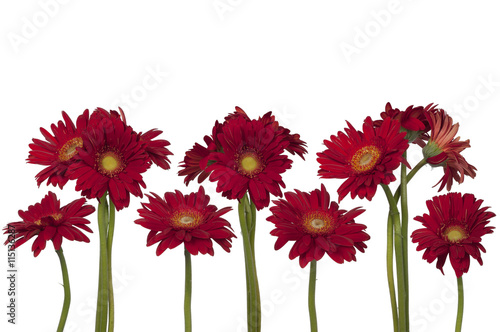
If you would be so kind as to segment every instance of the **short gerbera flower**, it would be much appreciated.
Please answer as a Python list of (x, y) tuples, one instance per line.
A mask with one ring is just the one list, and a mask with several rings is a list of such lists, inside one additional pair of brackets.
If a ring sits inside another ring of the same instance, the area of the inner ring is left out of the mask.
[(97, 125), (83, 135), (83, 146), (78, 149), (78, 159), (70, 165), (68, 170), (70, 178), (77, 180), (75, 189), (88, 198), (100, 198), (107, 191), (118, 211), (129, 205), (130, 199), (130, 194), (142, 197), (141, 187), (146, 187), (141, 175), (150, 167), (149, 157), (146, 152), (144, 143), (140, 142), (138, 135), (119, 118), (111, 117), (103, 117)]
[[(84, 218), (94, 212), (95, 208), (89, 205), (85, 205), (86, 200), (81, 198), (72, 202), (60, 208), (60, 202), (54, 193), (50, 192), (39, 203), (29, 206), (27, 211), (19, 210), (18, 214), (23, 221), (9, 223), (4, 229), (4, 234), (14, 234), (15, 242), (13, 246), (17, 248), (32, 238), (36, 237), (31, 248), (36, 258), (46, 246), (46, 241), (52, 240), (55, 250), (60, 250), (63, 238), (72, 241), (90, 242), (88, 238), (81, 230), (92, 233), (92, 230), (86, 225), (91, 222)], [(9, 238), (5, 243), (9, 243)], [(14, 228), (14, 232), (10, 231)]]
[(178, 191), (165, 193), (163, 199), (156, 194), (146, 195), (149, 199), (149, 203), (142, 203), (143, 208), (138, 210), (139, 214), (142, 218), (134, 222), (150, 230), (147, 240), (147, 247), (159, 243), (155, 254), (160, 255), (167, 249), (172, 249), (183, 243), (190, 254), (195, 255), (199, 253), (214, 255), (212, 240), (219, 244), (225, 251), (229, 252), (231, 247), (231, 239), (236, 236), (231, 232), (229, 222), (221, 217), (232, 209), (228, 207), (219, 210), (213, 205), (209, 205), (210, 198), (205, 193), (203, 187), (200, 187), (197, 193), (185, 195)]
[(379, 184), (388, 184), (396, 179), (393, 172), (402, 162), (406, 163), (402, 155), (409, 145), (405, 137), (406, 132), (400, 132), (400, 125), (398, 121), (387, 118), (383, 121), (380, 127), (374, 127), (372, 120), (368, 116), (363, 125), (363, 132), (358, 131), (347, 121), (348, 126), (345, 130), (346, 133), (338, 132), (337, 136), (332, 135), (329, 140), (325, 140), (326, 150), (317, 154), (320, 165), (319, 176), (323, 178), (329, 178), (348, 179), (338, 188), (339, 202), (350, 192), (352, 197), (372, 199)]
[(416, 230), (412, 233), (412, 242), (418, 243), (417, 251), (426, 249), (422, 257), (430, 263), (437, 259), (437, 267), (444, 275), (443, 268), (448, 255), (452, 266), (458, 279), (469, 270), (470, 256), (479, 261), (479, 265), (483, 264), (480, 251), (487, 252), (481, 243), (481, 237), (486, 234), (492, 233), (494, 227), (486, 226), (495, 215), (493, 212), (487, 211), (488, 207), (480, 207), (484, 200), (477, 200), (473, 194), (449, 193), (445, 195), (437, 196), (427, 202), (429, 213), (413, 218), (423, 224), (424, 228)]
[(291, 167), (292, 162), (283, 152), (289, 143), (281, 139), (271, 124), (265, 125), (259, 120), (246, 121), (244, 118), (240, 117), (229, 121), (222, 127), (222, 132), (217, 137), (222, 147), (223, 152), (212, 152), (210, 157), (214, 162), (206, 169), (210, 173), (210, 181), (217, 182), (217, 192), (222, 192), (223, 196), (232, 199), (241, 199), (248, 192), (257, 209), (262, 209), (270, 204), (270, 194), (277, 196), (282, 196), (280, 187), (285, 187), (281, 174)]
[(75, 125), (69, 116), (63, 110), (62, 114), (64, 121), (60, 121), (56, 124), (51, 125), (52, 135), (45, 128), (39, 128), (46, 141), (33, 138), (33, 143), (29, 145), (30, 149), (28, 163), (47, 166), (35, 176), (39, 187), (47, 179), (47, 185), (59, 186), (62, 189), (69, 179), (67, 172), (68, 167), (74, 160), (77, 153), (77, 148), (83, 146), (82, 134), (87, 128), (89, 120), (89, 111), (85, 110), (83, 114), (78, 117)]
[(309, 193), (298, 191), (285, 193), (285, 198), (272, 202), (276, 205), (269, 208), (273, 215), (266, 219), (275, 224), (276, 228), (270, 234), (278, 237), (274, 249), (279, 250), (289, 241), (295, 242), (289, 254), (290, 260), (299, 257), (300, 266), (304, 268), (310, 261), (321, 259), (326, 252), (337, 264), (356, 260), (355, 254), (357, 249), (363, 253), (366, 246), (365, 241), (369, 240), (369, 235), (364, 232), (367, 226), (354, 222), (355, 218), (365, 211), (359, 208), (348, 211), (339, 209), (338, 203), (330, 202), (330, 195), (322, 184), (321, 191), (317, 189)]
[(440, 109), (435, 113), (429, 113), (426, 115), (431, 127), (431, 132), (429, 140), (427, 144), (423, 149), (424, 156), (429, 164), (434, 167), (443, 167), (444, 171), (444, 175), (436, 185), (440, 183), (439, 192), (446, 186), (447, 190), (450, 191), (454, 180), (460, 184), (464, 181), (465, 175), (474, 178), (476, 174), (476, 168), (467, 162), (461, 153), (464, 149), (470, 147), (469, 140), (464, 141), (460, 141), (460, 137), (455, 137), (458, 131), (459, 127), (458, 123), (453, 124), (453, 120), (444, 110)]

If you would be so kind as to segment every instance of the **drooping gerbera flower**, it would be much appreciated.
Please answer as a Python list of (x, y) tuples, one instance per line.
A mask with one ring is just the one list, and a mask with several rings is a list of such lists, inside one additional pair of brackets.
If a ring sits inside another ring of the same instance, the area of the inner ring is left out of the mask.
[(290, 260), (299, 257), (299, 265), (303, 268), (313, 260), (320, 260), (326, 252), (337, 263), (356, 260), (355, 254), (357, 249), (363, 253), (366, 246), (365, 241), (369, 240), (369, 235), (364, 232), (367, 226), (354, 222), (355, 218), (365, 211), (359, 208), (348, 211), (339, 209), (338, 203), (330, 202), (330, 195), (322, 184), (321, 191), (317, 189), (309, 193), (298, 191), (284, 193), (285, 198), (272, 202), (276, 205), (269, 208), (273, 215), (266, 219), (275, 224), (276, 228), (270, 234), (278, 237), (275, 246), (275, 250), (279, 250), (289, 241), (295, 241), (289, 255)]
[(83, 135), (83, 147), (78, 149), (78, 160), (71, 164), (68, 170), (70, 179), (76, 179), (77, 183), (75, 189), (88, 198), (99, 198), (108, 190), (110, 198), (118, 210), (128, 206), (130, 201), (130, 194), (142, 197), (141, 187), (146, 187), (141, 174), (150, 167), (149, 157), (146, 152), (144, 143), (140, 142), (137, 134), (119, 118), (111, 117), (104, 117), (93, 127)]
[(83, 114), (78, 117), (75, 125), (69, 116), (63, 110), (62, 114), (64, 121), (60, 121), (56, 124), (51, 125), (52, 135), (45, 128), (39, 128), (46, 141), (37, 139), (33, 139), (33, 143), (29, 145), (30, 149), (29, 156), (27, 162), (33, 164), (37, 164), (47, 166), (35, 176), (39, 187), (47, 179), (47, 185), (59, 186), (62, 189), (69, 179), (66, 173), (69, 166), (74, 160), (74, 158), (77, 153), (77, 148), (83, 146), (82, 134), (87, 128), (89, 120), (89, 111), (85, 110)]
[(159, 243), (156, 253), (159, 257), (166, 249), (172, 249), (183, 243), (190, 254), (195, 255), (199, 253), (214, 255), (212, 240), (219, 244), (225, 251), (229, 252), (231, 247), (231, 239), (236, 236), (231, 232), (229, 222), (221, 217), (232, 209), (228, 207), (219, 210), (213, 205), (209, 205), (210, 198), (205, 193), (203, 187), (200, 187), (197, 193), (185, 195), (178, 191), (165, 193), (163, 199), (156, 194), (146, 195), (150, 203), (142, 203), (143, 208), (138, 210), (141, 218), (134, 222), (150, 230), (147, 239), (147, 247)]
[(483, 200), (477, 200), (473, 194), (450, 193), (434, 197), (426, 202), (429, 213), (413, 218), (422, 223), (425, 228), (415, 230), (411, 235), (413, 243), (418, 243), (417, 251), (426, 249), (422, 257), (430, 263), (437, 259), (437, 267), (444, 275), (443, 268), (448, 255), (452, 266), (458, 279), (469, 270), (470, 256), (479, 261), (479, 265), (483, 264), (480, 251), (487, 252), (481, 243), (481, 237), (486, 234), (492, 233), (494, 227), (486, 226), (495, 215), (493, 212), (487, 211), (488, 207), (481, 207)]
[(458, 123), (453, 124), (453, 120), (444, 110), (440, 109), (434, 113), (427, 113), (426, 115), (430, 124), (431, 132), (429, 140), (427, 144), (423, 149), (424, 156), (429, 164), (434, 167), (443, 167), (444, 171), (444, 175), (436, 185), (440, 183), (439, 192), (446, 186), (447, 190), (450, 191), (454, 180), (460, 184), (464, 181), (465, 175), (474, 178), (476, 174), (476, 168), (467, 162), (461, 153), (464, 149), (470, 147), (469, 140), (464, 141), (460, 141), (460, 137), (455, 137), (458, 131), (459, 127)]
[[(88, 238), (81, 230), (92, 233), (92, 230), (86, 225), (91, 222), (84, 218), (94, 212), (95, 208), (89, 205), (85, 205), (86, 200), (81, 198), (72, 202), (60, 208), (60, 202), (54, 193), (49, 192), (40, 202), (30, 206), (26, 211), (19, 210), (18, 213), (22, 220), (10, 223), (4, 228), (4, 234), (14, 234), (15, 243), (13, 247), (17, 248), (32, 238), (36, 237), (31, 248), (36, 258), (46, 246), (46, 241), (52, 240), (55, 250), (61, 249), (63, 237), (71, 241), (89, 242)], [(5, 243), (9, 243), (9, 238)]]
[(206, 170), (210, 175), (210, 181), (217, 182), (217, 192), (222, 192), (223, 196), (232, 199), (241, 199), (248, 190), (251, 199), (258, 210), (270, 205), (270, 194), (277, 196), (282, 196), (280, 187), (285, 187), (281, 174), (291, 167), (292, 162), (283, 152), (289, 143), (280, 138), (270, 124), (266, 125), (257, 120), (247, 121), (241, 117), (228, 121), (222, 128), (222, 132), (216, 136), (222, 147), (223, 152), (214, 152), (210, 154), (210, 159), (214, 161)]
[(346, 133), (338, 132), (337, 136), (332, 135), (329, 140), (325, 140), (326, 150), (317, 154), (320, 165), (319, 176), (323, 178), (329, 178), (348, 179), (338, 188), (339, 202), (350, 192), (352, 197), (372, 199), (379, 184), (388, 184), (396, 179), (393, 172), (402, 162), (406, 163), (402, 156), (404, 151), (408, 148), (408, 141), (404, 138), (406, 133), (400, 131), (400, 125), (398, 121), (387, 118), (383, 121), (380, 127), (374, 127), (372, 120), (368, 116), (363, 125), (363, 132), (358, 131), (347, 121), (348, 127), (344, 129)]

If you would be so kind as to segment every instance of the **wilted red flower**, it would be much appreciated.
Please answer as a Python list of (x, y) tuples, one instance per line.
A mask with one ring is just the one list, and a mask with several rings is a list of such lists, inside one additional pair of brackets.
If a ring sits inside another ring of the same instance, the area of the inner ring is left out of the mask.
[(66, 173), (69, 165), (73, 162), (77, 153), (77, 148), (83, 146), (82, 134), (87, 128), (89, 120), (89, 111), (85, 110), (83, 114), (78, 117), (75, 125), (69, 116), (63, 110), (62, 114), (64, 121), (60, 121), (56, 124), (51, 125), (52, 134), (43, 128), (39, 128), (46, 141), (37, 139), (33, 139), (33, 143), (29, 145), (30, 149), (29, 156), (27, 160), (28, 163), (48, 166), (36, 175), (38, 187), (47, 179), (47, 185), (59, 186), (62, 189), (69, 179)]
[(427, 144), (423, 149), (423, 153), (427, 161), (431, 166), (444, 168), (444, 175), (436, 185), (440, 183), (439, 192), (446, 186), (447, 190), (450, 191), (454, 180), (460, 184), (464, 181), (465, 175), (475, 178), (476, 172), (476, 168), (468, 163), (461, 154), (464, 149), (470, 147), (469, 140), (464, 141), (460, 141), (460, 137), (455, 137), (459, 128), (459, 123), (453, 124), (453, 120), (444, 110), (440, 109), (436, 112), (426, 114), (431, 127), (431, 132), (429, 140)]
[(406, 163), (402, 155), (409, 145), (405, 138), (405, 132), (400, 132), (400, 125), (398, 121), (387, 118), (383, 121), (380, 127), (375, 128), (369, 116), (363, 124), (363, 132), (358, 131), (347, 121), (348, 127), (344, 129), (346, 133), (338, 132), (337, 136), (332, 135), (329, 140), (324, 140), (327, 149), (319, 154), (317, 160), (320, 164), (319, 177), (328, 178), (348, 179), (338, 188), (339, 202), (351, 191), (351, 197), (372, 199), (379, 184), (388, 184), (396, 179), (393, 172), (402, 162)]
[(220, 217), (232, 209), (228, 207), (219, 210), (213, 205), (209, 205), (210, 198), (205, 193), (203, 187), (200, 187), (197, 193), (185, 195), (178, 191), (165, 193), (164, 199), (153, 193), (146, 195), (149, 199), (149, 203), (142, 203), (143, 208), (138, 210), (139, 214), (142, 218), (134, 222), (150, 230), (147, 239), (147, 247), (159, 242), (156, 252), (157, 256), (161, 254), (167, 249), (172, 249), (183, 243), (190, 254), (195, 255), (199, 253), (214, 255), (212, 239), (229, 253), (231, 246), (231, 239), (236, 236), (231, 232), (229, 222)]
[(232, 199), (241, 199), (248, 190), (251, 199), (258, 210), (270, 205), (270, 193), (276, 196), (282, 196), (280, 186), (285, 187), (281, 174), (291, 167), (292, 162), (283, 152), (289, 143), (281, 138), (270, 124), (266, 125), (262, 122), (257, 120), (248, 121), (240, 117), (229, 121), (222, 127), (222, 132), (216, 135), (224, 152), (212, 152), (209, 158), (214, 161), (206, 170), (210, 175), (210, 181), (217, 182), (217, 192), (222, 192), (223, 196)]
[(482, 236), (493, 232), (494, 227), (486, 226), (495, 215), (493, 212), (487, 211), (488, 207), (480, 207), (484, 200), (477, 200), (473, 194), (450, 193), (434, 197), (426, 202), (429, 213), (413, 218), (423, 224), (424, 228), (416, 230), (412, 233), (412, 242), (418, 243), (417, 250), (425, 250), (422, 258), (431, 263), (437, 258), (437, 267), (444, 274), (443, 267), (449, 254), (451, 264), (458, 278), (468, 271), (470, 263), (470, 256), (479, 261), (479, 265), (483, 264), (480, 251), (487, 252), (481, 244)]
[(365, 211), (359, 208), (348, 211), (339, 209), (338, 203), (330, 202), (330, 197), (323, 184), (321, 190), (317, 189), (309, 193), (298, 191), (284, 193), (285, 198), (272, 202), (276, 205), (269, 208), (273, 215), (266, 219), (275, 224), (276, 228), (270, 234), (278, 237), (275, 246), (275, 250), (279, 250), (289, 241), (295, 241), (289, 255), (290, 260), (299, 256), (299, 264), (303, 268), (313, 260), (320, 260), (326, 252), (337, 263), (356, 260), (355, 254), (357, 249), (363, 253), (366, 246), (365, 241), (369, 240), (369, 235), (364, 232), (367, 226), (354, 222), (355, 218)]
[(130, 201), (130, 194), (142, 197), (142, 192), (140, 186), (146, 187), (141, 174), (150, 167), (149, 157), (146, 152), (144, 143), (140, 142), (137, 134), (119, 118), (111, 117), (103, 117), (97, 125), (83, 135), (83, 147), (78, 149), (78, 159), (70, 165), (68, 170), (70, 178), (78, 180), (75, 189), (88, 198), (99, 198), (108, 190), (110, 198), (118, 210), (128, 206)]
[[(32, 238), (36, 237), (31, 248), (36, 258), (46, 246), (46, 241), (52, 240), (55, 250), (61, 249), (63, 237), (71, 241), (89, 242), (88, 238), (81, 230), (92, 233), (92, 230), (86, 225), (90, 223), (85, 217), (94, 212), (95, 208), (89, 205), (85, 205), (86, 200), (81, 198), (72, 202), (65, 206), (60, 207), (60, 202), (54, 193), (50, 192), (39, 203), (29, 206), (27, 211), (19, 210), (18, 214), (23, 221), (9, 223), (4, 229), (4, 234), (13, 234), (15, 240), (14, 247), (17, 248)], [(4, 243), (6, 244), (10, 242), (10, 238)]]

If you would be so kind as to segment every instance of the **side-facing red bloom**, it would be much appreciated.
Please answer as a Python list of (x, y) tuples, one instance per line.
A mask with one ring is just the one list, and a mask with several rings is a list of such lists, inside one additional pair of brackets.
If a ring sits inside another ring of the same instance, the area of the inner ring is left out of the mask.
[(76, 190), (81, 190), (83, 195), (89, 198), (99, 198), (108, 190), (110, 198), (118, 210), (128, 206), (130, 201), (130, 194), (142, 197), (141, 187), (146, 187), (141, 174), (145, 172), (150, 166), (149, 158), (146, 152), (144, 143), (140, 142), (138, 135), (119, 118), (111, 117), (104, 117), (93, 127), (83, 135), (83, 146), (78, 149), (78, 159), (70, 165), (68, 170), (70, 178), (77, 179)]
[(483, 264), (480, 251), (487, 252), (481, 243), (481, 237), (486, 234), (492, 233), (494, 227), (486, 226), (495, 215), (493, 212), (487, 211), (488, 207), (480, 207), (484, 200), (477, 200), (473, 194), (450, 193), (434, 197), (426, 202), (429, 213), (413, 218), (422, 223), (425, 228), (415, 230), (411, 235), (413, 243), (418, 243), (417, 250), (425, 250), (422, 258), (431, 263), (437, 258), (437, 267), (444, 274), (443, 267), (449, 254), (451, 264), (458, 278), (468, 271), (470, 263), (470, 256), (479, 261), (479, 265)]
[(215, 161), (206, 169), (210, 173), (210, 181), (217, 182), (217, 192), (222, 192), (224, 197), (231, 199), (241, 199), (248, 190), (251, 199), (258, 210), (270, 205), (270, 194), (277, 196), (282, 196), (280, 187), (285, 187), (281, 174), (291, 167), (292, 162), (283, 152), (289, 143), (281, 139), (270, 123), (266, 125), (262, 122), (257, 120), (248, 121), (240, 117), (229, 121), (222, 127), (222, 132), (216, 136), (222, 147), (223, 152), (212, 152), (209, 158)]
[(304, 268), (310, 261), (321, 259), (326, 252), (337, 264), (356, 260), (355, 254), (357, 249), (363, 253), (366, 246), (365, 242), (371, 238), (364, 231), (367, 226), (354, 222), (355, 218), (365, 211), (359, 208), (348, 211), (339, 209), (337, 202), (330, 202), (330, 195), (322, 184), (321, 191), (317, 189), (309, 193), (298, 191), (284, 193), (285, 198), (273, 201), (275, 205), (270, 208), (272, 215), (266, 219), (277, 227), (270, 234), (278, 237), (275, 246), (275, 250), (279, 250), (289, 241), (295, 241), (289, 255), (290, 260), (299, 257), (300, 266)]
[(455, 137), (458, 131), (459, 127), (458, 123), (453, 124), (453, 119), (443, 110), (441, 109), (434, 113), (429, 113), (426, 115), (431, 127), (431, 132), (429, 140), (427, 144), (423, 149), (424, 156), (430, 165), (436, 167), (443, 167), (444, 171), (444, 175), (436, 185), (440, 183), (439, 192), (446, 186), (447, 190), (450, 191), (454, 180), (460, 184), (464, 181), (465, 175), (475, 178), (476, 172), (476, 168), (467, 162), (461, 153), (464, 149), (470, 147), (470, 140), (460, 141), (460, 137)]
[(63, 110), (62, 114), (64, 121), (60, 121), (56, 124), (51, 125), (52, 135), (45, 128), (39, 128), (46, 141), (33, 138), (33, 143), (29, 145), (30, 150), (27, 162), (33, 164), (37, 164), (47, 166), (35, 176), (39, 187), (47, 179), (47, 185), (59, 186), (62, 189), (69, 179), (67, 172), (68, 167), (74, 160), (78, 147), (82, 147), (83, 143), (82, 138), (83, 131), (87, 129), (89, 118), (89, 111), (85, 110), (83, 114), (78, 117), (75, 125), (69, 116)]
[(325, 140), (326, 150), (318, 154), (317, 160), (320, 164), (319, 176), (323, 178), (329, 178), (348, 179), (338, 188), (339, 202), (350, 192), (352, 197), (372, 199), (379, 184), (388, 184), (396, 179), (392, 172), (399, 167), (401, 162), (406, 162), (402, 156), (409, 145), (405, 137), (406, 132), (400, 132), (400, 125), (398, 121), (387, 118), (383, 121), (380, 127), (374, 127), (372, 120), (368, 116), (363, 125), (363, 132), (358, 131), (347, 121), (348, 128), (344, 128), (346, 133), (338, 132), (337, 136), (332, 135), (329, 140)]
[[(19, 210), (18, 213), (22, 220), (10, 223), (4, 228), (4, 234), (9, 234), (15, 238), (14, 248), (17, 248), (32, 238), (36, 237), (31, 248), (36, 258), (46, 246), (46, 241), (52, 240), (55, 250), (61, 249), (63, 237), (71, 241), (89, 242), (88, 238), (81, 230), (92, 233), (92, 230), (86, 225), (91, 222), (84, 218), (94, 212), (95, 208), (85, 204), (86, 200), (81, 198), (72, 202), (60, 208), (60, 202), (54, 193), (50, 192), (39, 203), (29, 206), (27, 211)], [(10, 238), (4, 243), (6, 244), (10, 242)]]
[(141, 218), (134, 222), (150, 230), (147, 239), (147, 247), (159, 242), (156, 253), (159, 257), (166, 249), (172, 249), (183, 243), (190, 254), (195, 255), (199, 253), (214, 255), (212, 239), (226, 251), (230, 252), (232, 238), (236, 236), (231, 231), (229, 222), (221, 217), (232, 209), (228, 207), (219, 210), (213, 205), (209, 205), (210, 198), (205, 193), (203, 187), (200, 187), (197, 193), (185, 195), (178, 191), (165, 193), (163, 199), (156, 194), (146, 195), (149, 199), (149, 203), (142, 203), (143, 208), (138, 210)]

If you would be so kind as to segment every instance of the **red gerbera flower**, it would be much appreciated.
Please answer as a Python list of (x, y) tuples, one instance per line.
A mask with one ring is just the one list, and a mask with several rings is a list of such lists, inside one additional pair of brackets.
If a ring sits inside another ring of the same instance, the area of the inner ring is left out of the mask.
[(78, 149), (78, 160), (71, 164), (69, 170), (70, 179), (77, 179), (76, 190), (82, 190), (82, 194), (88, 198), (99, 198), (108, 190), (111, 200), (115, 205), (117, 210), (127, 207), (130, 201), (130, 194), (142, 197), (142, 192), (140, 186), (146, 187), (141, 174), (147, 170), (150, 166), (149, 158), (145, 150), (145, 144), (140, 142), (137, 134), (119, 118), (109, 117), (104, 117), (97, 125), (83, 135), (83, 147)]
[(393, 172), (402, 162), (406, 163), (402, 156), (403, 152), (408, 148), (408, 141), (404, 138), (406, 133), (400, 131), (400, 125), (398, 121), (387, 118), (383, 121), (380, 127), (375, 128), (369, 116), (363, 124), (363, 132), (356, 131), (349, 122), (345, 132), (338, 132), (337, 136), (332, 135), (329, 140), (324, 140), (327, 150), (317, 154), (320, 165), (319, 176), (323, 178), (331, 178), (348, 179), (338, 188), (339, 202), (350, 192), (352, 199), (356, 196), (370, 200), (375, 195), (377, 187), (381, 183), (388, 184), (396, 179)]
[[(32, 238), (37, 237), (33, 243), (32, 250), (36, 258), (46, 246), (46, 241), (52, 240), (55, 250), (61, 249), (63, 237), (71, 241), (89, 242), (88, 238), (81, 230), (92, 233), (92, 230), (86, 225), (90, 223), (85, 217), (89, 215), (95, 211), (94, 207), (85, 204), (86, 200), (83, 198), (76, 200), (61, 208), (59, 201), (54, 193), (50, 192), (39, 203), (29, 206), (27, 211), (19, 210), (18, 214), (23, 221), (9, 223), (4, 229), (4, 234), (8, 234), (13, 235), (15, 240), (14, 247), (17, 248)], [(10, 242), (10, 238), (4, 243), (6, 244)]]
[(437, 267), (444, 275), (443, 266), (449, 254), (451, 264), (458, 278), (468, 271), (470, 263), (470, 256), (479, 261), (479, 265), (483, 264), (480, 251), (487, 252), (481, 244), (481, 237), (486, 234), (492, 233), (494, 227), (486, 226), (495, 215), (493, 212), (487, 211), (488, 207), (480, 207), (484, 200), (477, 200), (473, 194), (450, 193), (435, 197), (427, 202), (429, 213), (413, 218), (423, 224), (424, 228), (416, 230), (412, 233), (412, 242), (418, 243), (417, 250), (425, 250), (422, 258), (431, 263), (437, 258)]
[(66, 173), (69, 166), (74, 160), (77, 153), (77, 148), (83, 146), (82, 134), (87, 128), (89, 120), (89, 111), (85, 110), (83, 114), (78, 117), (75, 125), (68, 115), (63, 110), (62, 114), (64, 121), (60, 121), (56, 124), (51, 125), (52, 134), (43, 128), (39, 129), (46, 140), (33, 139), (33, 143), (29, 145), (30, 149), (29, 156), (27, 160), (28, 163), (48, 166), (35, 176), (39, 187), (47, 179), (47, 185), (59, 186), (62, 189), (69, 179)]
[(195, 255), (199, 253), (214, 255), (212, 239), (226, 251), (230, 252), (232, 238), (236, 236), (231, 231), (229, 222), (220, 217), (232, 209), (228, 207), (219, 210), (213, 205), (209, 205), (210, 198), (205, 193), (203, 187), (200, 187), (197, 193), (185, 195), (178, 191), (165, 193), (164, 200), (156, 194), (146, 195), (149, 199), (149, 203), (142, 203), (143, 208), (138, 210), (141, 218), (134, 222), (150, 230), (147, 239), (147, 247), (159, 242), (156, 253), (159, 257), (166, 249), (172, 249), (183, 243), (190, 254)]
[(145, 149), (152, 163), (156, 165), (165, 170), (167, 170), (170, 168), (168, 156), (173, 154), (166, 147), (170, 145), (169, 141), (162, 139), (153, 139), (162, 133), (162, 130), (153, 129), (143, 133), (138, 134), (139, 141), (144, 142), (145, 144)]
[(436, 185), (441, 183), (439, 190), (440, 192), (446, 184), (447, 191), (451, 190), (452, 185), (454, 180), (460, 184), (464, 181), (465, 175), (475, 178), (475, 174), (476, 168), (467, 162), (461, 153), (464, 149), (470, 147), (469, 140), (464, 141), (460, 141), (460, 137), (455, 137), (459, 128), (459, 123), (453, 124), (453, 120), (444, 110), (440, 109), (436, 112), (426, 114), (431, 127), (431, 132), (429, 141), (423, 149), (423, 153), (427, 161), (431, 166), (444, 168), (444, 175)]
[(366, 210), (358, 208), (348, 211), (339, 209), (338, 203), (330, 202), (330, 195), (322, 184), (321, 191), (317, 189), (309, 193), (298, 191), (284, 193), (285, 200), (281, 199), (272, 202), (276, 205), (269, 208), (273, 215), (266, 219), (275, 224), (276, 228), (270, 234), (278, 237), (275, 246), (275, 250), (279, 250), (289, 241), (295, 241), (289, 255), (290, 260), (299, 257), (299, 264), (303, 268), (313, 260), (320, 260), (326, 252), (337, 263), (356, 260), (355, 254), (357, 249), (363, 253), (366, 246), (365, 241), (369, 240), (369, 235), (364, 232), (367, 226), (354, 222), (355, 218)]
[(216, 136), (222, 147), (223, 152), (212, 152), (209, 158), (215, 161), (207, 168), (207, 172), (211, 172), (210, 181), (217, 182), (217, 192), (222, 192), (224, 197), (232, 199), (240, 199), (248, 192), (257, 209), (261, 209), (269, 205), (270, 199), (270, 193), (276, 196), (282, 196), (280, 187), (285, 187), (280, 174), (291, 168), (292, 161), (282, 154), (289, 143), (280, 138), (270, 124), (266, 125), (257, 120), (247, 121), (241, 117), (229, 121), (222, 128), (222, 132)]

